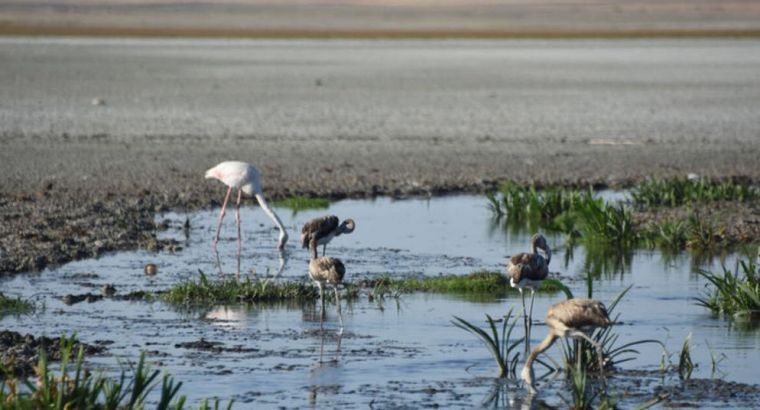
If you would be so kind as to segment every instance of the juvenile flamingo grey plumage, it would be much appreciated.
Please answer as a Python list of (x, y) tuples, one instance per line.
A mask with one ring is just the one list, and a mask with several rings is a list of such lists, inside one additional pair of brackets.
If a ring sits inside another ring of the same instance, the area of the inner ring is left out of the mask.
[(603, 354), (601, 346), (585, 333), (596, 328), (609, 326), (611, 322), (606, 308), (602, 302), (591, 299), (570, 299), (551, 306), (547, 312), (546, 323), (549, 331), (546, 337), (529, 355), (521, 374), (522, 378), (531, 391), (535, 391), (533, 370), (532, 366), (538, 355), (546, 350), (560, 337), (565, 338), (569, 337), (588, 340), (597, 350), (597, 355), (599, 359), (599, 367), (603, 377)]
[[(525, 327), (525, 349), (526, 355), (529, 350), (530, 338), (530, 333), (532, 325), (532, 313), (535, 291), (547, 277), (549, 272), (548, 267), (551, 257), (551, 251), (543, 235), (539, 234), (535, 234), (531, 239), (532, 253), (519, 253), (511, 257), (507, 265), (507, 272), (510, 279), (511, 286), (517, 288), (520, 292), (522, 300), (524, 314), (527, 312), (524, 323)], [(523, 289), (528, 288), (531, 292), (531, 300), (529, 313), (526, 311), (525, 300)], [(545, 253), (545, 257), (538, 253), (539, 248)]]
[(333, 238), (345, 234), (349, 234), (353, 232), (355, 228), (355, 222), (349, 218), (339, 223), (339, 218), (335, 214), (313, 219), (304, 225), (301, 232), (301, 236), (302, 246), (309, 249), (312, 258), (317, 258), (317, 245), (323, 245), (323, 256), (325, 256), (326, 246)]
[(341, 260), (336, 258), (324, 257), (312, 258), (309, 263), (309, 275), (318, 287), (320, 293), (321, 305), (321, 318), (324, 318), (325, 305), (324, 290), (325, 286), (333, 287), (341, 328), (343, 328), (343, 323), (339, 293), (337, 287), (342, 281), (345, 275), (345, 267)]

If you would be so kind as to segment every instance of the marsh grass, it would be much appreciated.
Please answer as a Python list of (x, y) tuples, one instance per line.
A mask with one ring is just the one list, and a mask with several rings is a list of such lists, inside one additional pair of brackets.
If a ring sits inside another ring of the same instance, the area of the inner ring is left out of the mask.
[[(477, 271), (466, 275), (446, 275), (431, 277), (418, 277), (394, 278), (387, 276), (360, 281), (359, 285), (366, 288), (386, 289), (393, 292), (402, 293), (418, 292), (492, 294), (499, 295), (518, 292), (517, 288), (512, 288), (507, 277), (503, 273), (491, 271)], [(562, 290), (562, 285), (557, 279), (546, 279), (537, 292), (556, 292)]]
[(578, 206), (576, 211), (583, 236), (584, 242), (600, 245), (611, 245), (618, 248), (631, 248), (635, 246), (638, 238), (633, 225), (633, 213), (631, 208), (621, 203), (614, 205), (609, 205), (602, 200), (589, 197)]
[(691, 357), (690, 351), (691, 339), (691, 333), (685, 338), (679, 357), (678, 370), (679, 378), (683, 380), (689, 380), (695, 367)]
[(613, 205), (608, 204), (601, 198), (594, 198), (591, 190), (575, 190), (560, 188), (547, 188), (539, 191), (533, 186), (522, 186), (515, 184), (506, 184), (501, 189), (499, 198), (493, 193), (486, 195), (488, 207), (498, 220), (506, 216), (505, 225), (512, 227), (522, 227), (530, 229), (536, 227), (564, 233), (568, 242), (574, 242), (579, 238), (586, 243), (605, 244), (612, 248), (631, 247), (636, 244), (638, 237), (633, 225), (633, 210), (628, 206), (621, 203)]
[(325, 209), (329, 207), (330, 201), (324, 198), (315, 198), (303, 196), (292, 196), (289, 197), (273, 201), (273, 205), (277, 207), (287, 208), (295, 212), (312, 209)]
[(715, 273), (704, 270), (697, 270), (698, 274), (708, 280), (715, 288), (712, 292), (706, 293), (704, 297), (697, 298), (697, 303), (711, 310), (715, 313), (730, 315), (737, 319), (756, 319), (760, 314), (760, 270), (752, 257), (738, 262), (734, 272), (724, 267), (722, 273)]
[(554, 218), (572, 210), (592, 196), (590, 191), (581, 191), (555, 187), (551, 187), (538, 190), (533, 186), (525, 186), (509, 183), (502, 186), (500, 190), (500, 199), (493, 193), (487, 194), (489, 208), (497, 216), (506, 215), (509, 220), (526, 220), (537, 221), (548, 227)]
[(685, 178), (649, 178), (636, 185), (631, 192), (632, 199), (635, 204), (646, 207), (676, 207), (687, 204), (694, 204), (702, 202), (727, 201), (747, 201), (760, 199), (760, 189), (747, 183), (730, 181), (716, 182), (704, 178), (693, 180)]
[(650, 224), (645, 228), (641, 234), (642, 242), (649, 247), (658, 247), (664, 250), (674, 252), (685, 248), (688, 240), (686, 222), (682, 221), (676, 221), (666, 220)]
[(21, 297), (12, 298), (14, 297), (9, 297), (4, 294), (0, 291), (0, 318), (7, 314), (23, 314), (32, 312), (35, 308), (35, 304), (27, 300), (19, 298)]
[[(51, 371), (44, 349), (40, 351), (38, 364), (35, 369), (35, 376), (31, 379), (16, 378), (5, 372), (7, 376), (0, 381), (0, 407), (13, 410), (40, 409), (106, 409), (104, 410), (154, 408), (158, 410), (180, 410), (185, 407), (186, 396), (177, 396), (183, 382), (176, 382), (169, 374), (165, 374), (161, 380), (160, 393), (155, 407), (146, 405), (147, 396), (158, 386), (159, 370), (152, 370), (145, 362), (145, 353), (141, 354), (136, 366), (129, 370), (122, 370), (119, 378), (111, 379), (99, 374), (95, 375), (84, 368), (84, 349), (80, 347), (74, 359), (72, 352), (76, 336), (61, 337), (61, 362), (58, 374)], [(209, 408), (207, 402), (199, 408)], [(228, 410), (233, 406), (231, 400), (227, 406)], [(215, 407), (220, 405), (216, 400)]]
[[(513, 315), (513, 311), (511, 308), (503, 318), (501, 326), (501, 333), (497, 331), (496, 323), (490, 315), (486, 315), (487, 322), (489, 327), (485, 330), (455, 315), (451, 321), (456, 326), (476, 336), (485, 344), (498, 366), (500, 378), (516, 378), (516, 370), (520, 355), (519, 348), (525, 338), (511, 340), (512, 333), (517, 322), (517, 317)], [(490, 333), (486, 331), (490, 329)]]
[[(242, 281), (210, 279), (200, 270), (198, 280), (187, 280), (157, 295), (161, 300), (178, 305), (193, 306), (216, 304), (292, 302), (309, 302), (319, 299), (318, 290), (311, 282), (301, 281), (280, 282), (264, 279), (254, 279), (246, 278)], [(517, 289), (511, 287), (508, 280), (504, 274), (491, 271), (479, 271), (464, 275), (447, 275), (432, 277), (418, 277), (396, 278), (388, 276), (343, 283), (343, 292), (346, 300), (353, 300), (365, 293), (371, 300), (389, 297), (398, 298), (401, 294), (417, 292), (446, 293), (479, 296), (500, 296), (510, 293), (518, 293)], [(549, 293), (561, 291), (566, 288), (557, 279), (546, 279), (537, 291)], [(329, 300), (333, 299), (332, 292), (326, 292), (325, 297)]]
[(161, 299), (171, 303), (189, 305), (216, 304), (249, 303), (264, 302), (297, 301), (312, 301), (318, 299), (318, 291), (311, 283), (301, 282), (278, 282), (262, 279), (254, 279), (246, 278), (242, 281), (226, 280), (210, 280), (201, 271), (198, 280), (189, 280), (176, 285), (164, 293), (160, 295)]

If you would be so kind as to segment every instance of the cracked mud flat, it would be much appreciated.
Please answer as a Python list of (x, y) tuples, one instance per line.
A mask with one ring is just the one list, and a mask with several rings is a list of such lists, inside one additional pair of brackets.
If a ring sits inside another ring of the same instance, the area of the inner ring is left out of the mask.
[[(342, 306), (346, 326), (341, 337), (334, 305), (328, 305), (324, 330), (320, 329), (318, 303), (212, 306), (196, 310), (154, 302), (121, 300), (115, 297), (139, 291), (157, 292), (187, 278), (197, 278), (199, 268), (214, 278), (215, 261), (209, 244), (216, 225), (216, 210), (199, 212), (161, 214), (156, 221), (169, 227), (157, 239), (178, 242), (182, 251), (141, 251), (112, 253), (35, 274), (20, 275), (2, 280), (4, 292), (44, 301), (47, 308), (32, 315), (0, 318), (1, 328), (53, 336), (75, 330), (82, 342), (107, 341), (108, 355), (88, 358), (89, 366), (115, 374), (119, 361), (135, 360), (140, 351), (146, 351), (150, 362), (175, 376), (192, 402), (205, 397), (234, 398), (240, 407), (336, 407), (445, 407), (466, 408), (496, 402), (500, 407), (517, 408), (528, 403), (561, 407), (567, 392), (562, 380), (553, 376), (541, 380), (542, 392), (531, 399), (517, 383), (495, 381), (492, 360), (479, 340), (449, 324), (453, 314), (484, 326), (484, 314), (503, 315), (508, 307), (520, 307), (519, 297), (475, 299), (454, 295), (412, 294), (370, 302), (365, 296)], [(687, 254), (666, 257), (657, 252), (639, 251), (617, 269), (604, 270), (595, 284), (595, 297), (608, 302), (631, 282), (636, 284), (619, 306), (623, 323), (618, 328), (622, 342), (654, 337), (663, 341), (675, 359), (685, 336), (692, 332), (694, 362), (698, 363), (693, 382), (681, 383), (674, 374), (657, 371), (663, 354), (657, 346), (643, 345), (638, 359), (625, 365), (611, 382), (624, 407), (634, 406), (666, 392), (671, 398), (659, 406), (695, 404), (708, 408), (748, 408), (760, 399), (755, 369), (760, 358), (755, 331), (712, 316), (692, 300), (704, 290), (704, 282), (693, 273), (694, 263)], [(328, 211), (278, 212), (291, 230), (314, 216), (328, 212), (357, 219), (357, 232), (337, 239), (327, 247), (328, 254), (342, 257), (351, 279), (381, 275), (465, 273), (478, 269), (501, 269), (506, 256), (525, 249), (530, 234), (495, 227), (480, 196), (460, 196), (422, 200), (347, 200), (335, 202)], [(242, 267), (248, 275), (273, 276), (282, 262), (274, 249), (277, 233), (258, 209), (245, 209), (242, 214), (244, 243)], [(583, 247), (568, 255), (561, 237), (549, 236), (557, 264), (554, 268), (577, 295), (585, 292), (585, 283), (578, 277), (588, 270)], [(306, 273), (307, 253), (291, 242), (286, 249), (281, 279), (304, 280)], [(220, 251), (226, 273), (235, 266), (235, 228), (229, 222), (223, 231)], [(113, 284), (117, 293), (93, 302), (65, 305), (62, 296), (93, 293), (104, 284)], [(718, 366), (720, 380), (710, 380), (710, 352), (727, 355)], [(537, 295), (535, 310), (541, 312), (565, 296)], [(145, 263), (156, 263), (159, 274), (150, 277), (143, 273)], [(542, 323), (535, 327), (535, 345), (544, 334)], [(731, 267), (737, 256), (728, 254), (722, 262)], [(716, 259), (701, 267), (717, 269), (721, 261)], [(468, 219), (453, 217), (466, 212)], [(183, 229), (187, 217), (191, 229)]]

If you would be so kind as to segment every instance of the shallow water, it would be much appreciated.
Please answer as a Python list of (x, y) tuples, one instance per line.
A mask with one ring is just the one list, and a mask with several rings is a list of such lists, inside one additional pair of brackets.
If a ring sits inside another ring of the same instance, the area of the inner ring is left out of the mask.
[[(99, 286), (112, 282), (119, 292), (163, 289), (183, 279), (197, 277), (199, 269), (211, 275), (216, 271), (211, 246), (218, 210), (188, 214), (172, 213), (159, 217), (168, 220), (171, 227), (159, 236), (179, 239), (184, 249), (175, 253), (125, 252), (73, 263), (39, 274), (21, 275), (3, 282), (3, 293), (44, 300), (45, 309), (31, 316), (7, 316), (0, 320), (1, 327), (34, 334), (56, 335), (76, 331), (82, 341), (110, 340), (109, 356), (91, 359), (109, 371), (118, 370), (118, 360), (133, 360), (145, 349), (151, 361), (184, 382), (183, 392), (192, 400), (210, 396), (267, 406), (302, 407), (306, 405), (364, 407), (374, 401), (374, 405), (439, 405), (469, 407), (487, 400), (494, 388), (495, 368), (487, 351), (473, 336), (450, 325), (452, 314), (483, 324), (484, 315), (501, 316), (508, 307), (520, 307), (519, 297), (478, 301), (450, 295), (414, 294), (372, 302), (365, 297), (344, 306), (345, 332), (339, 339), (334, 306), (329, 306), (325, 333), (319, 330), (317, 305), (264, 305), (219, 307), (187, 312), (158, 302), (131, 302), (111, 300), (67, 306), (59, 298), (66, 294), (99, 293)], [(298, 280), (306, 276), (307, 252), (299, 247), (300, 225), (327, 212), (357, 220), (355, 233), (334, 239), (326, 253), (344, 259), (349, 276), (466, 273), (481, 269), (501, 270), (508, 255), (527, 249), (530, 233), (504, 229), (493, 220), (482, 196), (455, 196), (430, 199), (393, 200), (389, 199), (338, 201), (328, 209), (295, 213), (277, 209), (291, 235), (283, 260), (275, 249), (277, 232), (258, 208), (243, 208), (243, 273), (273, 276), (285, 262), (279, 277)], [(547, 235), (554, 252), (552, 267), (578, 296), (586, 293), (586, 283), (580, 279), (589, 270), (601, 271), (594, 283), (594, 297), (607, 302), (631, 283), (633, 288), (617, 307), (624, 325), (618, 327), (621, 343), (654, 337), (665, 342), (674, 362), (685, 337), (692, 333), (692, 358), (699, 365), (693, 377), (711, 377), (710, 354), (725, 355), (718, 368), (726, 380), (756, 383), (756, 367), (760, 362), (760, 340), (753, 330), (743, 330), (697, 306), (693, 300), (705, 290), (705, 281), (694, 273), (695, 266), (687, 254), (670, 257), (655, 251), (637, 251), (620, 265), (591, 261), (582, 246), (568, 252), (561, 236)], [(235, 270), (235, 218), (229, 213), (219, 246), (226, 274)], [(643, 345), (639, 357), (623, 368), (657, 370), (663, 353), (658, 345)], [(559, 406), (562, 384), (558, 379), (545, 382), (539, 399)], [(548, 306), (565, 298), (560, 294), (536, 296), (534, 318), (541, 319)], [(507, 393), (507, 407), (520, 407), (527, 399), (522, 389), (509, 384), (501, 389)], [(174, 345), (202, 339), (220, 343), (221, 351), (202, 351)], [(717, 270), (722, 263), (732, 267), (737, 257), (730, 255), (701, 267)], [(143, 265), (156, 262), (159, 272), (155, 278), (143, 275)], [(543, 337), (545, 330), (541, 324), (534, 326), (533, 345)], [(187, 216), (191, 230), (181, 229)], [(323, 351), (323, 363), (319, 365), (320, 347)]]

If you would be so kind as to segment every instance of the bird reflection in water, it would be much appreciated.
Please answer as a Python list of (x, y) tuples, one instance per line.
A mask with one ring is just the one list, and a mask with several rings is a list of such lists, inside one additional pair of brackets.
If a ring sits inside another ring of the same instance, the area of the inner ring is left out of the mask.
[[(320, 332), (320, 348), (318, 361), (312, 365), (310, 372), (309, 383), (309, 403), (311, 407), (317, 407), (317, 398), (319, 394), (328, 395), (337, 395), (342, 386), (339, 382), (341, 369), (340, 368), (340, 351), (343, 332), (327, 332), (322, 329)], [(335, 340), (336, 345), (334, 357), (325, 357), (325, 346), (326, 340), (332, 341)]]
[(487, 394), (481, 403), (481, 408), (516, 409), (524, 410), (535, 409), (544, 409), (548, 410), (557, 408), (549, 405), (543, 400), (538, 400), (536, 394), (529, 392), (526, 394), (516, 389), (518, 382), (507, 379), (500, 378), (494, 380), (492, 385)]

